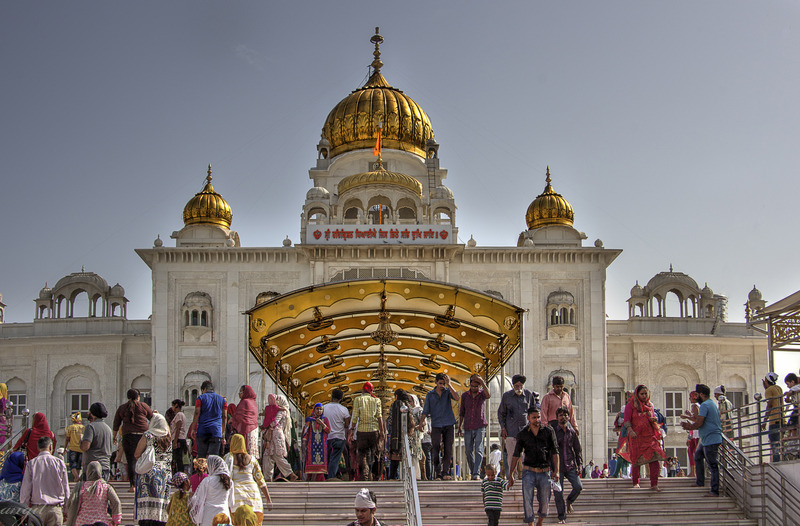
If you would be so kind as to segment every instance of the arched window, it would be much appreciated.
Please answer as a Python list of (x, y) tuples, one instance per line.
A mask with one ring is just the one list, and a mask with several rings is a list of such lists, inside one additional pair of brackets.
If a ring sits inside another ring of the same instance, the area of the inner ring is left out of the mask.
[(389, 221), (391, 216), (389, 207), (385, 205), (381, 204), (377, 204), (370, 207), (368, 213), (369, 219), (371, 224), (387, 224)]
[(212, 341), (213, 315), (213, 309), (210, 295), (204, 292), (191, 292), (186, 297), (182, 308), (184, 321), (184, 327), (183, 340), (204, 343), (208, 343)]

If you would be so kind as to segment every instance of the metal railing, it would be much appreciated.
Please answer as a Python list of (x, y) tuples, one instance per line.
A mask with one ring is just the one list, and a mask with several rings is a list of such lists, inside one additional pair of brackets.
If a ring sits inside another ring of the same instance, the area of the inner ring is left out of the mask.
[(729, 421), (723, 417), (724, 439), (719, 451), (720, 471), (720, 487), (723, 492), (737, 501), (747, 517), (756, 520), (763, 526), (783, 526), (796, 525), (800, 516), (800, 488), (781, 472), (781, 462), (796, 460), (800, 442), (797, 425), (780, 425), (775, 421), (770, 425), (770, 414), (776, 414), (779, 407), (783, 423), (794, 408), (781, 399), (779, 406), (768, 409), (766, 400), (757, 394), (754, 402), (733, 410)]
[(403, 441), (402, 460), (400, 466), (400, 471), (404, 489), (404, 499), (407, 523), (407, 526), (422, 526), (421, 514), (417, 482), (414, 470), (412, 466), (413, 458), (411, 454), (411, 449), (408, 431), (408, 419), (407, 414), (409, 410), (406, 406), (401, 407), (402, 433)]

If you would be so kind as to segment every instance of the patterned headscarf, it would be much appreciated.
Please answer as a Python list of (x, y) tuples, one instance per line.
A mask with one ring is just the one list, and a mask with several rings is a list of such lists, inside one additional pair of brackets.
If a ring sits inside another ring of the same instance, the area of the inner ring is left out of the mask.
[(73, 423), (79, 424), (82, 422), (82, 418), (80, 412), (76, 412), (71, 415), (71, 419)]
[(195, 458), (193, 461), (193, 468), (195, 472), (202, 472), (207, 473), (208, 468), (207, 466), (207, 462), (205, 458)]
[(230, 524), (230, 520), (228, 516), (224, 513), (218, 513), (213, 517), (212, 522), (212, 526), (225, 525), (226, 525)]
[(181, 488), (188, 480), (189, 482), (189, 477), (184, 472), (180, 471), (174, 474), (169, 484), (177, 488)]

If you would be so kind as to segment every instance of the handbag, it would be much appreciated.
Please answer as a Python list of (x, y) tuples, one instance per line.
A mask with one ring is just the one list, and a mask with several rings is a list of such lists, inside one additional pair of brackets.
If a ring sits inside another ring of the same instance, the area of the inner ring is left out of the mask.
[(143, 475), (149, 472), (153, 469), (155, 462), (155, 457), (154, 448), (152, 444), (148, 444), (145, 450), (142, 454), (137, 460), (135, 466), (135, 472), (140, 475)]

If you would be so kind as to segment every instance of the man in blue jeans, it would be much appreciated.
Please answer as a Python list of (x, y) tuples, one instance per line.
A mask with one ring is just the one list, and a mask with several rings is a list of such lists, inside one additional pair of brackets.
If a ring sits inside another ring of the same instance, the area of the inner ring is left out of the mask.
[(697, 384), (695, 390), (699, 396), (701, 403), (698, 415), (693, 422), (683, 422), (682, 427), (687, 430), (695, 429), (699, 431), (701, 446), (697, 448), (694, 457), (695, 461), (696, 483), (697, 487), (704, 487), (705, 473), (704, 462), (707, 464), (710, 478), (710, 491), (706, 496), (719, 497), (719, 478), (718, 449), (722, 441), (722, 427), (718, 408), (716, 403), (710, 399), (711, 393), (709, 386), (702, 384)]
[(224, 432), (227, 422), (227, 404), (224, 398), (215, 392), (213, 384), (210, 380), (206, 380), (201, 385), (202, 394), (196, 399), (194, 417), (191, 429), (195, 429), (190, 438), (197, 441), (197, 458), (206, 458), (210, 455), (221, 455), (224, 443)]
[[(582, 463), (582, 450), (578, 435), (569, 424), (569, 411), (564, 407), (559, 407), (556, 411), (558, 424), (555, 429), (560, 461), (560, 475), (559, 482), (562, 487), (562, 491), (555, 490), (554, 494), (559, 523), (566, 523), (567, 513), (574, 513), (572, 504), (576, 501), (582, 490), (582, 485), (579, 474)], [(570, 483), (572, 489), (567, 498), (565, 507), (563, 492), (563, 486), (565, 476)]]
[[(560, 464), (557, 441), (554, 430), (548, 425), (541, 422), (540, 410), (537, 405), (528, 409), (528, 425), (518, 433), (514, 452), (509, 470), (510, 474), (508, 488), (512, 487), (515, 481), (515, 471), (521, 456), (524, 452), (522, 483), (524, 516), (523, 521), (529, 526), (533, 526), (534, 519), (539, 515), (535, 526), (542, 526), (544, 518), (548, 515), (551, 486), (550, 479), (559, 480), (559, 468)], [(538, 503), (538, 510), (534, 513), (533, 502), (535, 493)]]
[[(438, 372), (435, 378), (436, 387), (427, 393), (422, 414), (424, 419), (430, 417), (431, 425), (432, 452), (435, 475), (437, 479), (452, 480), (450, 473), (451, 469), (454, 438), (454, 430), (456, 422), (451, 401), (459, 401), (458, 392), (451, 386), (449, 375)], [(439, 453), (443, 449), (443, 458), (439, 460)], [(420, 422), (419, 429), (424, 425)]]
[(469, 390), (462, 394), (459, 415), (459, 433), (463, 433), (466, 453), (466, 459), (472, 480), (480, 480), (480, 474), (483, 461), (484, 441), (485, 431), (488, 424), (485, 415), (485, 401), (490, 398), (490, 393), (483, 379), (480, 375), (475, 374), (470, 377)]
[(339, 463), (345, 446), (345, 435), (350, 423), (350, 414), (348, 409), (340, 404), (344, 395), (343, 391), (337, 388), (332, 390), (331, 402), (325, 405), (323, 409), (323, 417), (328, 419), (330, 430), (327, 440), (328, 462), (328, 467), (326, 479), (338, 478)]

